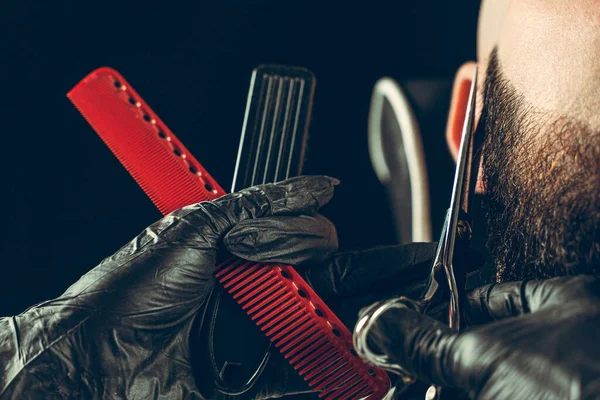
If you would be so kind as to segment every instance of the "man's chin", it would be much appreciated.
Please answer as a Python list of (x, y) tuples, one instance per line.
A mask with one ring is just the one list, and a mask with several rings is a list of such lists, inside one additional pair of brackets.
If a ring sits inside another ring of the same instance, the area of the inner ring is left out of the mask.
[[(487, 207), (488, 211), (488, 241), (487, 245), (491, 253), (492, 259), (496, 267), (496, 282), (501, 282), (537, 279), (544, 279), (553, 277), (561, 273), (550, 266), (544, 266), (541, 255), (536, 251), (541, 244), (539, 238), (528, 232), (525, 225), (527, 221), (514, 217), (517, 215), (522, 214), (513, 209), (508, 212), (505, 206), (489, 203)], [(523, 215), (526, 220), (531, 219)]]
[(560, 276), (570, 276), (582, 274), (597, 274), (599, 266), (594, 260), (598, 253), (598, 249), (594, 250), (593, 242), (597, 242), (593, 234), (584, 235), (576, 234), (569, 227), (568, 216), (552, 220), (548, 218), (538, 219), (548, 221), (547, 224), (537, 224), (538, 233), (531, 231), (534, 224), (526, 225), (527, 221), (537, 220), (530, 215), (525, 214), (522, 220), (506, 215), (494, 215), (490, 213), (488, 217), (488, 245), (493, 261), (496, 266), (496, 279), (498, 283), (513, 281), (547, 279)]
[(496, 50), (490, 56), (486, 78), (483, 110), (480, 123), (485, 135), (483, 150), (483, 177), (488, 218), (488, 247), (497, 266), (497, 281), (507, 281), (530, 279), (544, 279), (563, 275), (600, 274), (600, 132), (575, 119), (541, 112), (533, 108), (502, 74)]

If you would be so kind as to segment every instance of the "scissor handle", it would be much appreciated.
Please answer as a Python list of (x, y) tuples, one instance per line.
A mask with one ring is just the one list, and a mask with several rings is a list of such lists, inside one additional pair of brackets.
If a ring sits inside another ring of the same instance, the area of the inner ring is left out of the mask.
[[(355, 328), (353, 340), (356, 351), (363, 359), (381, 368), (399, 375), (404, 389), (416, 380), (404, 367), (391, 361), (386, 355), (374, 353), (369, 347), (367, 339), (370, 329), (384, 312), (392, 308), (401, 308), (410, 309), (424, 313), (446, 287), (449, 297), (448, 323), (451, 329), (459, 330), (461, 317), (461, 300), (466, 281), (468, 253), (472, 233), (470, 219), (467, 214), (472, 185), (471, 176), (474, 169), (473, 156), (473, 135), (476, 104), (477, 70), (476, 67), (472, 81), (458, 156), (450, 205), (446, 216), (427, 287), (419, 300), (413, 300), (403, 297), (374, 304), (363, 312)], [(440, 388), (434, 386), (432, 390), (428, 391), (427, 398), (439, 398)], [(477, 179), (476, 173), (473, 179)]]
[(359, 356), (371, 364), (399, 376), (401, 381), (394, 387), (395, 393), (401, 392), (415, 382), (415, 378), (399, 364), (392, 362), (387, 355), (374, 352), (368, 344), (368, 339), (369, 333), (375, 323), (380, 316), (387, 311), (394, 308), (409, 309), (421, 312), (425, 305), (421, 303), (405, 297), (400, 297), (372, 304), (359, 315), (359, 319), (355, 327), (353, 337), (353, 343), (355, 350)]
[[(453, 327), (459, 326), (462, 292), (465, 286), (466, 276), (468, 269), (465, 264), (471, 237), (471, 222), (467, 213), (461, 212), (458, 220), (455, 244), (456, 249), (454, 261), (450, 263), (445, 263), (442, 252), (437, 252), (428, 283), (419, 301), (404, 296), (376, 303), (362, 311), (354, 330), (353, 339), (354, 347), (358, 355), (369, 363), (401, 377), (394, 390), (396, 394), (403, 392), (410, 385), (415, 382), (415, 378), (401, 365), (391, 361), (387, 355), (377, 353), (369, 346), (368, 341), (369, 332), (381, 315), (387, 311), (394, 308), (410, 309), (424, 314), (441, 300), (449, 297), (448, 324)], [(440, 388), (432, 386), (425, 396), (429, 400), (438, 399), (441, 393)], [(441, 241), (446, 240), (447, 234), (446, 230), (449, 225), (445, 224), (441, 236)], [(442, 244), (438, 249), (444, 249)]]

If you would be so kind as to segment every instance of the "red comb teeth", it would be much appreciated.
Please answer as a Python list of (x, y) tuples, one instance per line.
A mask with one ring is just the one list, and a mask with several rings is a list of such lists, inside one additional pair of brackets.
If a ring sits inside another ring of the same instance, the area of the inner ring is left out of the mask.
[[(383, 397), (389, 387), (389, 380), (383, 371), (370, 367), (351, 352), (351, 335), (341, 322), (308, 287), (291, 267), (279, 265), (264, 267), (257, 271), (251, 271), (239, 279), (246, 271), (236, 274), (226, 268), (218, 271), (217, 276), (222, 283), (249, 315), (315, 391), (324, 399), (358, 399), (368, 396), (369, 400)], [(253, 284), (253, 276), (259, 273), (269, 276), (267, 280), (257, 283), (252, 292), (247, 289)], [(269, 303), (269, 308), (256, 307), (261, 301)], [(235, 280), (238, 284), (232, 285), (228, 283)], [(269, 273), (264, 272), (265, 267), (270, 269)], [(270, 296), (280, 300), (275, 302)], [(272, 272), (277, 279), (273, 280)]]
[[(387, 392), (390, 382), (385, 372), (368, 366), (352, 352), (352, 334), (292, 267), (280, 265), (264, 265), (233, 258), (217, 268), (216, 278), (321, 398), (342, 400), (367, 398), (371, 400), (381, 399)], [(69, 98), (160, 210), (164, 214), (193, 203), (216, 199), (226, 193), (119, 73), (109, 68), (101, 68), (91, 73), (68, 93)], [(288, 110), (286, 116), (297, 122), (299, 117), (290, 112), (294, 107), (276, 107), (264, 105), (265, 110)], [(270, 78), (270, 87), (275, 88), (273, 83), (290, 84), (290, 77)], [(283, 126), (293, 126), (271, 116), (263, 120), (272, 120)], [(294, 76), (292, 81), (302, 83), (306, 73), (305, 69), (301, 76)], [(273, 72), (267, 67), (260, 73), (267, 77)], [(287, 104), (300, 104), (300, 99), (288, 99)], [(299, 96), (300, 90), (290, 90), (286, 93)]]
[(91, 73), (70, 91), (67, 96), (77, 108), (162, 213), (167, 214), (177, 209), (196, 202), (216, 199), (226, 193), (138, 94), (117, 71), (109, 68), (100, 68)]

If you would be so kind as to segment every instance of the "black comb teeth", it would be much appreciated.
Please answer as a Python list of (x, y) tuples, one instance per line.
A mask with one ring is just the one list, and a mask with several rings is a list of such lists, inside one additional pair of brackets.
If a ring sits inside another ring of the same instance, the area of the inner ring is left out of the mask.
[(303, 160), (316, 80), (311, 72), (303, 68), (266, 65), (257, 67), (253, 72), (245, 117), (232, 190), (234, 192), (253, 185), (280, 181), (300, 174)]

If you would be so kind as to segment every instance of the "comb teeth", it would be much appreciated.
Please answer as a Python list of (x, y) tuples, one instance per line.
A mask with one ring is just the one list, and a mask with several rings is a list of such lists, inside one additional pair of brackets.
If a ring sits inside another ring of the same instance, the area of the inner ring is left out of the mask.
[[(383, 397), (390, 386), (389, 379), (384, 371), (369, 367), (351, 351), (352, 335), (291, 266), (263, 265), (233, 258), (217, 268), (215, 276), (308, 383), (321, 397), (330, 400), (368, 399), (375, 400)], [(93, 72), (68, 93), (69, 98), (156, 205), (163, 214), (199, 201), (212, 200), (225, 194), (223, 190), (131, 87), (120, 74), (110, 68), (102, 68)], [(286, 116), (289, 125), (293, 120), (299, 131), (304, 124), (297, 119), (307, 117), (314, 86), (308, 71), (304, 70), (299, 73), (307, 79), (304, 88), (295, 92), (291, 88), (285, 110), (299, 105), (297, 117)], [(263, 104), (264, 114), (273, 119), (272, 126), (280, 126), (274, 111)], [(262, 72), (286, 73), (290, 70), (264, 67)]]
[[(216, 199), (226, 193), (189, 152), (119, 73), (109, 68), (100, 68), (90, 74), (67, 94), (69, 98), (106, 144), (163, 214), (197, 202)], [(177, 177), (177, 184), (173, 184), (172, 177)]]
[[(329, 361), (336, 353), (336, 349), (331, 345), (326, 346), (318, 353), (315, 352), (312, 356), (308, 356), (302, 360), (295, 358), (289, 361), (294, 364), (296, 369), (300, 369), (299, 373), (304, 376), (310, 371), (317, 366), (319, 366), (324, 362)], [(307, 374), (306, 379), (310, 378)]]
[(291, 267), (272, 265), (263, 265), (258, 268), (254, 266), (233, 268), (225, 267), (217, 269), (216, 276), (223, 285), (299, 373), (320, 397), (329, 400), (341, 400), (369, 398), (376, 399), (383, 397), (389, 387), (389, 380), (383, 371), (370, 368), (350, 351), (351, 334)]
[(310, 114), (316, 82), (313, 73), (303, 68), (263, 65), (256, 68), (253, 72), (249, 94), (249, 102), (246, 109), (244, 124), (233, 184), (233, 192), (253, 185), (279, 181), (300, 174), (310, 118)]

